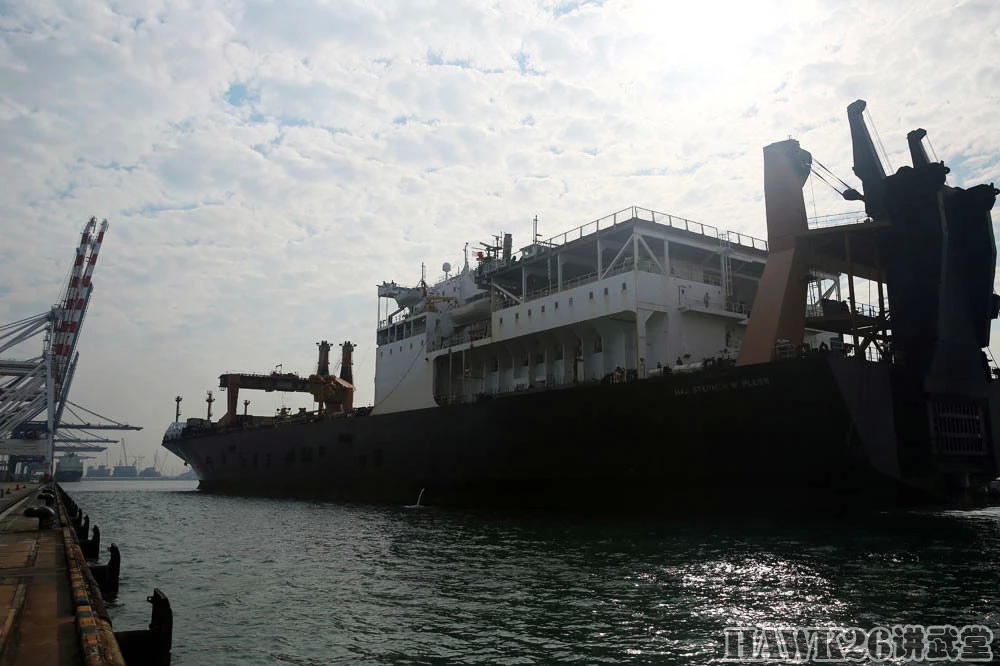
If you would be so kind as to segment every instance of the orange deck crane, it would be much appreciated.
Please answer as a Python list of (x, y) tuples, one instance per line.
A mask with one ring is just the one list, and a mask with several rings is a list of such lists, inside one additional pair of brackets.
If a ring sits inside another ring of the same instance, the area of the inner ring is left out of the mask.
[(223, 426), (234, 422), (238, 419), (238, 402), (240, 389), (308, 393), (312, 394), (319, 407), (320, 415), (328, 418), (353, 410), (352, 353), (355, 347), (350, 341), (341, 344), (342, 359), (339, 377), (330, 374), (329, 359), (330, 343), (324, 340), (318, 343), (319, 355), (316, 373), (304, 378), (295, 373), (282, 373), (274, 372), (267, 374), (227, 373), (219, 376), (219, 387), (227, 391), (227, 412), (220, 422)]

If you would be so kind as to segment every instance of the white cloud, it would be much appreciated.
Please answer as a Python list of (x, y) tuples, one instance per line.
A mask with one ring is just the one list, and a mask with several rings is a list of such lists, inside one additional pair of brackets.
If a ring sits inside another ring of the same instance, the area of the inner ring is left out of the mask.
[[(5, 4), (0, 19), (0, 169), (4, 184), (0, 254), (0, 323), (43, 310), (57, 298), (82, 222), (92, 214), (112, 221), (95, 278), (97, 289), (82, 341), (75, 396), (97, 410), (147, 427), (129, 442), (150, 459), (179, 392), (187, 414), (201, 413), (204, 394), (220, 372), (284, 367), (309, 371), (318, 339), (359, 342), (359, 402), (371, 400), (376, 282), (418, 279), (421, 261), (435, 269), (445, 260), (458, 263), (464, 241), (477, 242), (502, 229), (525, 239), (537, 213), (543, 233), (555, 234), (633, 203), (763, 237), (761, 146), (793, 135), (823, 163), (853, 183), (845, 106), (865, 97), (895, 167), (906, 162), (905, 132), (925, 126), (937, 155), (953, 166), (953, 185), (1000, 181), (1000, 123), (994, 118), (1000, 58), (1000, 7), (991, 2), (664, 3), (656, 0), (463, 2), (122, 2), (41, 0)], [(805, 191), (819, 213), (852, 209), (819, 184)]]

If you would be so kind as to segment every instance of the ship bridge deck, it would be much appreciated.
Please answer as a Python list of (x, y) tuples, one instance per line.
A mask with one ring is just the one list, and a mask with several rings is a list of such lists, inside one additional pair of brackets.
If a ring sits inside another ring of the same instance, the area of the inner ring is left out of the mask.
[(749, 252), (765, 257), (768, 251), (768, 244), (766, 240), (733, 231), (720, 231), (717, 227), (640, 207), (631, 206), (542, 241), (530, 245), (513, 254), (510, 262), (492, 267), (488, 270), (477, 271), (477, 279), (502, 279), (506, 275), (512, 275), (521, 270), (522, 264), (533, 265), (544, 265), (550, 256), (557, 252), (569, 258), (573, 252), (586, 251), (587, 246), (598, 240), (625, 242), (632, 233), (633, 228), (640, 223), (651, 223), (662, 229), (669, 230), (669, 236), (682, 243), (686, 240), (695, 245), (708, 243), (712, 246), (721, 245)]
[(715, 227), (637, 207), (632, 207), (547, 240), (524, 248), (509, 260), (495, 259), (482, 261), (476, 272), (477, 286), (492, 291), (494, 312), (622, 273), (634, 271), (666, 275), (675, 278), (721, 286), (734, 303), (751, 302), (754, 289), (747, 284), (740, 288), (740, 281), (757, 282), (767, 256), (767, 242), (738, 232), (721, 232)]

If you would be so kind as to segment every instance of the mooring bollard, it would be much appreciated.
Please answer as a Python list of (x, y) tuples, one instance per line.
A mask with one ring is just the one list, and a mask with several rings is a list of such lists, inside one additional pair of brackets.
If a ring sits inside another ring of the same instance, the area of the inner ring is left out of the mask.
[(148, 630), (140, 630), (115, 632), (115, 637), (126, 664), (149, 664), (153, 666), (169, 666), (172, 643), (172, 610), (168, 599), (159, 588), (155, 588), (152, 596), (146, 598), (152, 604), (151, 619)]
[(43, 506), (33, 506), (24, 510), (23, 515), (30, 518), (38, 518), (39, 522), (39, 530), (52, 528), (54, 526), (56, 515), (55, 511), (51, 507)]

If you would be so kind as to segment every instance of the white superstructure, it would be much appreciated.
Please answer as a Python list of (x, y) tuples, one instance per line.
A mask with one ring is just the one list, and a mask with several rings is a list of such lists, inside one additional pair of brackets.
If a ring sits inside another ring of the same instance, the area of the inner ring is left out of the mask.
[(686, 369), (737, 357), (767, 255), (766, 241), (633, 206), (512, 254), (509, 234), (502, 245), (485, 246), (474, 269), (469, 266), (435, 284), (406, 288), (390, 282), (379, 286), (379, 296), (394, 300), (398, 308), (385, 310), (378, 324), (374, 413), (385, 413), (430, 407), (511, 392), (557, 387), (586, 382), (640, 379), (662, 373), (664, 367)]
[(56, 468), (56, 474), (60, 474), (68, 476), (82, 476), (84, 470), (83, 465), (83, 459), (75, 453), (70, 452), (57, 459)]

